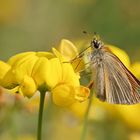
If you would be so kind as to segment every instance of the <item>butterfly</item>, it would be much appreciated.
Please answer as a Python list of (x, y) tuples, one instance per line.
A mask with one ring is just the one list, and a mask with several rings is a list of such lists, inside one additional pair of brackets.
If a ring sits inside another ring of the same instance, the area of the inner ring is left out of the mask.
[[(88, 55), (89, 60), (92, 71), (95, 71), (94, 76), (95, 74), (95, 86), (94, 84), (96, 96), (102, 101), (105, 101), (112, 104), (126, 104), (130, 105), (131, 104), (135, 104), (140, 102), (140, 82), (126, 67), (116, 55), (112, 53), (110, 49), (103, 43), (99, 37), (95, 35), (91, 42), (90, 46), (91, 50), (89, 54)], [(83, 53), (79, 54), (82, 56)]]

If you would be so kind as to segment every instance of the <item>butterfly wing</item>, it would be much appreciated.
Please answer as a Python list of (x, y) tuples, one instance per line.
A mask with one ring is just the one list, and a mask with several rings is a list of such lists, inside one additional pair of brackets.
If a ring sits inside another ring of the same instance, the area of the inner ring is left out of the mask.
[(102, 61), (96, 65), (96, 91), (97, 97), (101, 100), (105, 101), (109, 103), (116, 104), (134, 104), (140, 102), (140, 81), (138, 81), (134, 75), (129, 71), (119, 59), (119, 58), (109, 51), (107, 50), (105, 50), (104, 55), (101, 55)]
[(103, 101), (107, 100), (106, 99), (106, 91), (105, 87), (106, 89), (105, 84), (105, 78), (104, 71), (105, 73), (104, 65), (105, 64), (101, 63), (95, 66), (95, 72), (94, 72), (96, 76), (95, 79), (95, 89), (97, 98), (98, 98)]

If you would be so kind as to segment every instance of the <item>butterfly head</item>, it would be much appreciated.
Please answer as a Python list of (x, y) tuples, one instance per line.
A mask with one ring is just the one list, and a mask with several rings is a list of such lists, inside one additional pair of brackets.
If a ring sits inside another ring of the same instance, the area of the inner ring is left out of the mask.
[(103, 42), (101, 40), (99, 36), (95, 35), (93, 38), (93, 40), (91, 42), (91, 47), (96, 48), (94, 49), (99, 49), (103, 46)]

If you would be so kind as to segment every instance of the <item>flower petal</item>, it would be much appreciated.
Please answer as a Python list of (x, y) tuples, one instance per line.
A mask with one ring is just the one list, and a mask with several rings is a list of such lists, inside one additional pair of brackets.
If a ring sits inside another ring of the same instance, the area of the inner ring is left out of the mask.
[(11, 66), (18, 62), (20, 61), (18, 60), (20, 60), (27, 57), (31, 55), (35, 55), (35, 52), (23, 52), (25, 53), (20, 53), (13, 56), (9, 59), (7, 63), (11, 65)]
[(59, 49), (60, 52), (68, 61), (72, 59), (76, 56), (78, 55), (78, 51), (74, 44), (68, 40), (64, 39), (63, 38), (60, 44)]
[(56, 86), (57, 83), (61, 81), (62, 77), (62, 71), (60, 62), (58, 58), (54, 58), (49, 60), (47, 58), (43, 57), (41, 57), (36, 63), (33, 70), (32, 75), (32, 76), (35, 80), (37, 84), (38, 85), (40, 86), (41, 85), (45, 83), (46, 83), (46, 86), (51, 89), (52, 88), (55, 86)]
[(54, 48), (52, 48), (52, 50), (56, 57), (63, 63), (63, 62), (67, 62), (67, 61), (61, 54), (61, 53)]
[(64, 82), (65, 80), (65, 83), (68, 83), (75, 86), (79, 86), (80, 85), (79, 80), (80, 76), (79, 78), (79, 75), (76, 74), (73, 69), (72, 65), (68, 63), (63, 63), (62, 65), (62, 69), (63, 77), (62, 78)]
[(78, 102), (78, 101), (72, 104), (69, 108), (72, 113), (77, 117), (83, 119), (83, 118), (85, 114), (89, 103), (88, 100), (84, 102)]
[(35, 54), (39, 57), (45, 57), (49, 59), (50, 59), (55, 57), (54, 54), (53, 54), (49, 52), (38, 52)]
[(15, 64), (12, 68), (15, 75), (15, 77), (18, 83), (20, 83), (23, 79), (24, 75), (26, 75), (31, 76), (32, 72), (33, 69), (35, 64), (38, 59), (38, 57), (34, 55), (30, 55), (27, 57), (23, 58), (17, 62)]
[(3, 78), (7, 72), (8, 72), (11, 67), (11, 66), (6, 63), (2, 61), (0, 61), (0, 80), (3, 79)]
[(30, 77), (26, 75), (25, 74), (24, 79), (19, 88), (19, 92), (25, 96), (30, 97), (34, 96), (33, 95), (37, 90), (36, 84), (35, 84), (34, 80)]
[(35, 81), (38, 86), (39, 86), (45, 83), (46, 73), (48, 73), (48, 72), (50, 65), (49, 60), (48, 59), (44, 57), (40, 57), (34, 66), (32, 73), (32, 75), (31, 75)]
[(83, 102), (83, 101), (87, 100), (87, 99), (89, 96), (90, 92), (89, 88), (82, 86), (78, 87), (75, 87), (75, 99), (79, 101), (79, 102)]
[(75, 102), (74, 95), (74, 88), (72, 86), (65, 84), (59, 84), (61, 85), (57, 85), (51, 92), (52, 92), (53, 101), (56, 105), (61, 106), (68, 106)]
[(18, 81), (17, 83), (14, 73), (12, 69), (9, 69), (9, 70), (5, 75), (1, 81), (0, 84), (4, 87), (10, 89), (14, 88), (18, 85)]

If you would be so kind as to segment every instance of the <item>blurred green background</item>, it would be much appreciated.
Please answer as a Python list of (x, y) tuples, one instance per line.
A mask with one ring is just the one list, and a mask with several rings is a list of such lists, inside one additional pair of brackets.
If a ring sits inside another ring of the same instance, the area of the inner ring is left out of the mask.
[(1, 56), (0, 58), (6, 60), (12, 55), (21, 52), (25, 51), (29, 51), (50, 50), (50, 47), (55, 46), (62, 38), (66, 38), (71, 40), (83, 37), (82, 31), (85, 30), (92, 35), (95, 31), (108, 43), (116, 45), (130, 53), (132, 58), (135, 60), (134, 54), (137, 54), (140, 44), (139, 38), (140, 34), (140, 12), (139, 8), (140, 2), (139, 0), (105, 0), (107, 1), (99, 0), (42, 0), (39, 1), (35, 0), (0, 0), (0, 50)]
[[(51, 50), (51, 47), (57, 46), (61, 39), (78, 40), (86, 36), (81, 33), (84, 29), (92, 35), (95, 31), (108, 43), (115, 45), (126, 51), (129, 55), (132, 61), (139, 61), (140, 59), (140, 7), (140, 0), (67, 0), (0, 0), (0, 59), (6, 61), (11, 56), (24, 51), (46, 51)], [(115, 107), (109, 108), (102, 105), (94, 105), (97, 110), (92, 115), (96, 117), (88, 122), (90, 126), (87, 140), (140, 140), (140, 106), (133, 107), (133, 111), (129, 110), (125, 115)], [(13, 97), (9, 99), (2, 96), (2, 102), (0, 106), (0, 140), (35, 140), (37, 119), (37, 110), (32, 112), (28, 111), (25, 107), (24, 103), (18, 100)], [(50, 109), (45, 111), (43, 137), (47, 140), (77, 140), (79, 139), (82, 126), (81, 120), (73, 116), (69, 111), (52, 105)]]

